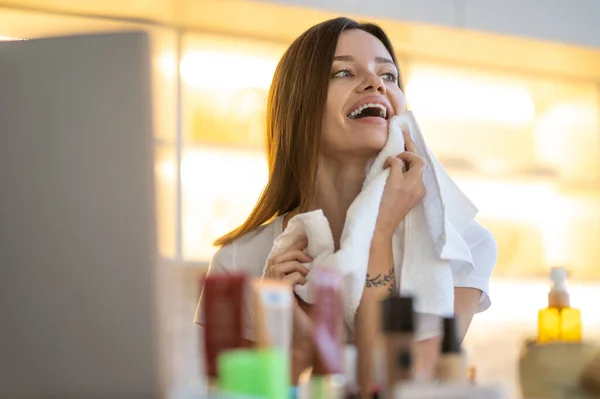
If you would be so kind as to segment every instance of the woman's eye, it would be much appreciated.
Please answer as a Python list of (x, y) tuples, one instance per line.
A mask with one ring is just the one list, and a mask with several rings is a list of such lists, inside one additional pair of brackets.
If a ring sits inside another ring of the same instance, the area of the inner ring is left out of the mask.
[(348, 77), (352, 76), (351, 73), (351, 71), (347, 70), (340, 70), (334, 74), (334, 77)]
[(397, 81), (397, 78), (395, 74), (393, 73), (383, 73), (385, 74), (380, 75), (384, 77), (384, 79), (395, 82)]

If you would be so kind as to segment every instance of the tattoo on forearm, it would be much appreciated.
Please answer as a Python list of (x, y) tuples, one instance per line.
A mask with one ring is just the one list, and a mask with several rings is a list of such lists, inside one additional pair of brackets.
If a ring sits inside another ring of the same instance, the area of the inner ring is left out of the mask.
[(395, 271), (393, 268), (383, 275), (379, 274), (372, 276), (367, 272), (366, 278), (366, 282), (365, 284), (366, 288), (376, 287), (387, 286), (389, 295), (393, 295), (397, 289), (396, 284), (396, 276)]

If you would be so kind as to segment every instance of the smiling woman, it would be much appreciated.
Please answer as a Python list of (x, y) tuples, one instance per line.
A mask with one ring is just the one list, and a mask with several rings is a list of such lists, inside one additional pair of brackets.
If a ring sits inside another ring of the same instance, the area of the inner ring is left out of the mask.
[[(373, 157), (383, 148), (387, 139), (387, 120), (395, 114), (404, 111), (407, 105), (400, 84), (399, 73), (392, 47), (388, 47), (376, 36), (360, 29), (348, 29), (340, 35), (333, 60), (327, 98), (324, 109), (322, 131), (322, 153), (328, 157), (322, 160), (338, 160), (342, 157), (346, 158), (350, 156)], [(351, 164), (364, 165), (364, 159)]]
[[(407, 110), (402, 79), (394, 50), (386, 34), (376, 25), (358, 22), (345, 18), (336, 18), (314, 26), (294, 41), (284, 54), (275, 71), (269, 93), (267, 109), (267, 128), (268, 182), (257, 203), (245, 222), (238, 228), (215, 241), (220, 248), (211, 260), (208, 274), (241, 272), (260, 278), (267, 263), (265, 276), (284, 280), (294, 285), (304, 285), (309, 271), (303, 264), (313, 261), (304, 251), (309, 244), (305, 237), (293, 245), (290, 250), (267, 260), (276, 239), (294, 216), (318, 209), (322, 210), (331, 229), (335, 249), (339, 249), (348, 209), (362, 189), (368, 167), (387, 143), (390, 119)], [(365, 396), (374, 387), (371, 380), (374, 343), (379, 333), (376, 307), (385, 296), (398, 293), (399, 287), (395, 264), (403, 255), (404, 249), (395, 232), (406, 216), (425, 196), (423, 173), (425, 165), (409, 135), (404, 134), (405, 151), (397, 156), (388, 158), (386, 164), (390, 171), (380, 203), (371, 242), (364, 290), (355, 318), (348, 335), (358, 348), (358, 381)], [(475, 268), (471, 275), (454, 288), (456, 313), (460, 315), (460, 338), (464, 336), (474, 313), (489, 307), (487, 284), (497, 256), (494, 238), (475, 221), (461, 232), (470, 251)], [(438, 320), (420, 316), (416, 327), (418, 367), (426, 373), (433, 366), (439, 346)], [(295, 339), (292, 349), (292, 371), (296, 380), (302, 370), (312, 365), (313, 357), (306, 340)], [(312, 328), (305, 312), (311, 307), (297, 298), (294, 325), (294, 337), (306, 337)], [(196, 322), (203, 325), (202, 298), (196, 316)], [(253, 332), (249, 330), (247, 339), (254, 340)]]

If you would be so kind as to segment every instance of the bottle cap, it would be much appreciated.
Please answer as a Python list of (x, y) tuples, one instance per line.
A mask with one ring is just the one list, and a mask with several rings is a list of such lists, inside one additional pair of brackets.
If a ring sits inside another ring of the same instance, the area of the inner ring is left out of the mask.
[(552, 290), (566, 291), (566, 286), (568, 273), (565, 267), (552, 267), (550, 274), (550, 278), (554, 284)]
[(459, 341), (457, 332), (456, 323), (456, 319), (453, 317), (443, 317), (443, 338), (441, 348), (441, 353), (460, 353), (461, 351), (460, 341)]
[(552, 267), (550, 274), (550, 278), (553, 282), (553, 284), (548, 295), (548, 306), (551, 308), (566, 308), (570, 307), (570, 296), (567, 290), (567, 269), (564, 267)]
[(409, 296), (403, 296), (393, 295), (382, 301), (382, 328), (384, 332), (413, 332), (415, 327), (415, 318), (413, 304), (413, 298)]

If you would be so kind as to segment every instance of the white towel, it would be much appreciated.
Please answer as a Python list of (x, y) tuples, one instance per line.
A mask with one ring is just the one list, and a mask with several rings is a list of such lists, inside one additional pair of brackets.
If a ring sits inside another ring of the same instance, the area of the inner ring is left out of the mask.
[[(331, 230), (322, 210), (318, 210), (294, 216), (289, 222), (284, 232), (275, 240), (265, 266), (265, 270), (271, 258), (285, 251), (300, 238), (306, 236), (308, 240), (307, 254), (313, 258), (312, 262), (304, 265), (310, 268), (336, 268), (341, 272), (343, 285), (342, 290), (345, 322), (353, 332), (355, 314), (361, 299), (365, 283), (371, 240), (374, 232), (379, 206), (389, 171), (382, 168), (388, 156), (395, 156), (404, 151), (404, 141), (402, 130), (409, 132), (426, 164), (423, 178), (427, 193), (422, 202), (411, 210), (396, 230), (393, 245), (396, 273), (400, 282), (399, 293), (415, 296), (415, 312), (440, 316), (452, 315), (454, 305), (454, 286), (469, 274), (474, 268), (469, 248), (459, 232), (476, 217), (477, 209), (452, 180), (427, 147), (412, 112), (408, 111), (391, 118), (387, 143), (368, 169), (362, 190), (348, 209), (338, 251), (334, 253), (334, 244)], [(314, 303), (310, 271), (305, 286), (296, 285), (294, 289), (297, 295), (308, 303)]]

